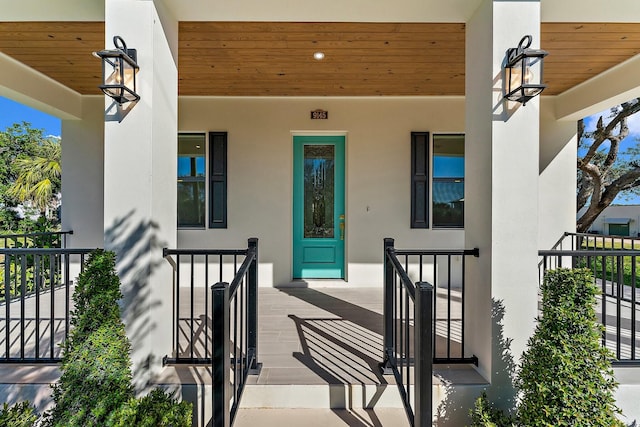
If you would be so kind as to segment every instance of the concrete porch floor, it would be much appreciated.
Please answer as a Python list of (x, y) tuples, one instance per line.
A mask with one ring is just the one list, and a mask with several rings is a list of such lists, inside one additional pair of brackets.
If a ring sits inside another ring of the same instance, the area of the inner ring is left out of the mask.
[[(346, 285), (341, 288), (259, 288), (259, 315), (258, 350), (262, 370), (259, 375), (250, 377), (249, 385), (339, 385), (348, 384), (361, 386), (395, 384), (392, 376), (383, 376), (378, 366), (382, 359), (383, 323), (383, 297), (381, 288), (350, 288)], [(460, 357), (460, 307), (459, 292), (453, 291), (451, 314), (451, 356)], [(446, 298), (444, 291), (440, 289), (436, 324), (438, 357), (446, 354), (446, 325), (447, 307), (439, 301)], [(475, 370), (467, 366), (445, 367), (435, 367), (439, 376), (444, 375), (454, 381), (476, 376)], [(201, 357), (204, 353), (203, 326), (197, 323), (194, 327), (195, 343), (194, 354)], [(186, 337), (192, 334), (186, 318), (180, 329), (180, 353), (189, 354)], [(186, 313), (189, 298), (181, 296), (181, 313)], [(168, 371), (185, 369), (176, 366)]]
[[(259, 288), (259, 331), (258, 338), (259, 358), (262, 368), (258, 376), (250, 376), (241, 401), (235, 426), (253, 426), (258, 419), (265, 426), (281, 424), (319, 426), (406, 426), (407, 420), (393, 376), (382, 375), (378, 366), (382, 359), (383, 297), (381, 288), (350, 288), (346, 285), (342, 287), (317, 288)], [(434, 409), (453, 386), (468, 386), (479, 391), (487, 383), (472, 366), (464, 365), (445, 366), (437, 364), (434, 368)], [(206, 423), (210, 398), (203, 386), (210, 383), (210, 368), (200, 367), (173, 366), (164, 368), (163, 376), (157, 381), (169, 387), (179, 385), (184, 389), (189, 384), (199, 388), (199, 415)], [(456, 302), (453, 308), (453, 339), (459, 341), (460, 304)], [(437, 318), (444, 319), (447, 309), (443, 306)], [(438, 339), (444, 352), (444, 335)], [(183, 334), (191, 333), (185, 322)], [(187, 352), (189, 348), (182, 345), (181, 350)], [(202, 349), (196, 349), (195, 354), (201, 354)], [(438, 322), (438, 329), (446, 328)], [(455, 341), (450, 348), (456, 349)]]

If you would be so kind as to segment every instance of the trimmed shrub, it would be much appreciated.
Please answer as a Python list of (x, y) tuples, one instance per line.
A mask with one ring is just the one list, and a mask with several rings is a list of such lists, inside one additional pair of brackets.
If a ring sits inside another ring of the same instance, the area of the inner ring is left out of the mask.
[(38, 417), (33, 406), (27, 401), (10, 406), (5, 402), (1, 411), (0, 409), (0, 426), (7, 427), (32, 427), (35, 423)]
[(120, 290), (120, 281), (115, 271), (115, 253), (97, 249), (91, 253), (86, 261), (84, 271), (79, 275), (74, 295), (75, 310), (71, 314), (71, 323), (73, 328), (71, 335), (70, 344), (82, 341), (92, 333), (107, 323), (116, 324), (122, 324), (118, 302), (123, 296)]
[(601, 345), (602, 327), (596, 320), (595, 306), (598, 290), (592, 279), (591, 272), (585, 269), (559, 269), (547, 273), (542, 288), (542, 316), (523, 356), (517, 384), (521, 392), (521, 402), (518, 408), (519, 422), (526, 426), (598, 426), (607, 427), (624, 425), (615, 417), (621, 411), (616, 407), (613, 394), (617, 386), (613, 376), (610, 361), (612, 354)]
[(474, 408), (469, 411), (469, 413), (471, 420), (471, 427), (510, 427), (514, 425), (511, 416), (507, 415), (501, 410), (495, 408), (490, 404), (485, 391), (476, 400), (474, 404)]
[(130, 355), (130, 346), (120, 314), (118, 300), (122, 298), (119, 279), (115, 271), (115, 253), (97, 249), (89, 255), (84, 270), (80, 275), (74, 294), (75, 309), (72, 313), (72, 329), (69, 339), (63, 346), (62, 376), (58, 384), (53, 387), (54, 408), (45, 415), (43, 425), (51, 427), (95, 427), (128, 426), (190, 427), (192, 423), (192, 405), (187, 402), (177, 402), (160, 390), (154, 390), (147, 396), (135, 400), (133, 391)]
[(46, 415), (45, 426), (76, 426), (105, 426), (110, 415), (133, 397), (132, 377), (129, 357), (130, 345), (125, 332), (117, 302), (122, 296), (119, 288), (120, 282), (115, 272), (115, 254), (101, 250), (96, 250), (89, 255), (84, 272), (80, 274), (74, 296), (76, 307), (71, 322), (74, 328), (63, 348), (64, 353), (61, 367), (62, 375), (60, 381), (53, 388), (54, 408)]
[(114, 427), (128, 427), (132, 426), (141, 427), (191, 427), (192, 423), (192, 405), (187, 402), (178, 402), (159, 389), (153, 389), (151, 393), (139, 399), (131, 399), (116, 412), (110, 421), (110, 425)]

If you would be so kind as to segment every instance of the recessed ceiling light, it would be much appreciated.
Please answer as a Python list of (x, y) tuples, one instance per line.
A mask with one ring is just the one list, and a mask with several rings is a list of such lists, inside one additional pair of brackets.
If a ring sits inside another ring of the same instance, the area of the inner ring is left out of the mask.
[(202, 147), (200, 145), (196, 145), (196, 149), (200, 149)]
[(313, 55), (314, 59), (318, 60), (319, 61), (324, 59), (325, 58), (325, 54), (324, 53), (319, 51), (320, 52), (315, 52)]

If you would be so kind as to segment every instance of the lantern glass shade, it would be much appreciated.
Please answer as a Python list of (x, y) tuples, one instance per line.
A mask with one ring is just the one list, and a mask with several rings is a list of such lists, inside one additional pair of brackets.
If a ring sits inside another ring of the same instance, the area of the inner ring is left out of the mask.
[(121, 105), (124, 103), (138, 101), (140, 98), (136, 91), (136, 74), (139, 68), (135, 60), (135, 49), (124, 50), (120, 49), (97, 51), (96, 55), (102, 59), (102, 83), (99, 87), (105, 94)]
[[(506, 88), (506, 94), (504, 98), (524, 104), (542, 92), (547, 87), (543, 82), (543, 59), (548, 53), (543, 50), (533, 49), (527, 48), (530, 44), (530, 36), (525, 36), (518, 47), (508, 51), (508, 55), (507, 62), (505, 66)], [(527, 40), (529, 44), (522, 46)]]

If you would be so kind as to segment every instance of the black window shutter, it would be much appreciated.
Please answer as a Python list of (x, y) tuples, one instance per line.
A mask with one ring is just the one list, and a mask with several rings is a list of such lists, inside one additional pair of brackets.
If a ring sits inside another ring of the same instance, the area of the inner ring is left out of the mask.
[(209, 227), (212, 228), (227, 228), (227, 132), (209, 132), (210, 156), (210, 178)]
[(411, 228), (429, 228), (429, 223), (429, 132), (411, 132)]

